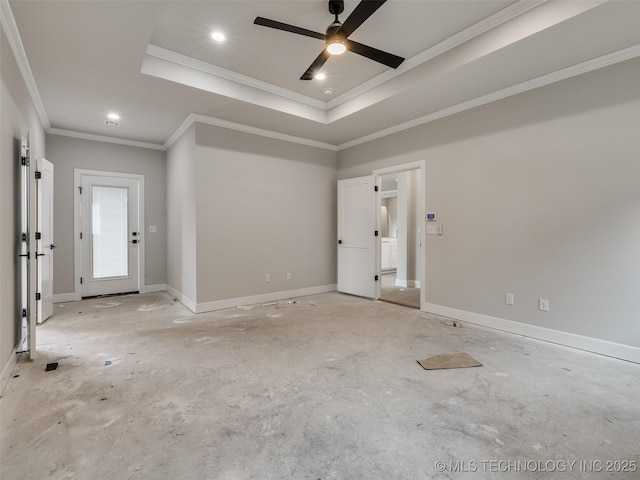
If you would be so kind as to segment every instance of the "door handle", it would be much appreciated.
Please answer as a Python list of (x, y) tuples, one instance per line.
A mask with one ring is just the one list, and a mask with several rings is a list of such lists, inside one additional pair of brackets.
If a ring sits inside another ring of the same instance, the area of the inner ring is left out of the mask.
[(48, 247), (52, 250), (57, 247), (55, 244), (52, 244)]

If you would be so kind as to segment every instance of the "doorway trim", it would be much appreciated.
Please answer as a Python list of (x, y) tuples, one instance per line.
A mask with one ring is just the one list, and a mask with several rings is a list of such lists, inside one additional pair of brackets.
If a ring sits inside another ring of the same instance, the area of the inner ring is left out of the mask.
[[(426, 228), (425, 224), (426, 202), (426, 159), (414, 162), (376, 169), (371, 172), (376, 176), (376, 184), (380, 184), (380, 177), (387, 174), (397, 173), (414, 170), (420, 170), (420, 188), (419, 197), (421, 200), (418, 213), (420, 232), (420, 254), (421, 258), (420, 265), (420, 311), (426, 311), (426, 283), (427, 274), (426, 263)], [(382, 203), (382, 195), (376, 195), (376, 209), (379, 213)], [(381, 236), (377, 236), (377, 249), (380, 253), (381, 245)], [(380, 298), (381, 282), (377, 282), (377, 298)], [(379, 257), (378, 259), (377, 266), (378, 275), (381, 275)]]
[[(74, 276), (74, 301), (82, 300), (82, 287), (80, 281), (82, 274), (82, 252), (80, 239), (82, 211), (81, 210), (81, 199), (80, 190), (83, 176), (96, 176), (110, 178), (124, 178), (138, 181), (139, 189), (139, 230), (144, 233), (146, 224), (144, 216), (145, 210), (145, 202), (144, 175), (74, 168)], [(138, 247), (139, 251), (138, 260), (138, 291), (142, 291), (145, 280), (145, 241), (143, 236), (143, 240)]]

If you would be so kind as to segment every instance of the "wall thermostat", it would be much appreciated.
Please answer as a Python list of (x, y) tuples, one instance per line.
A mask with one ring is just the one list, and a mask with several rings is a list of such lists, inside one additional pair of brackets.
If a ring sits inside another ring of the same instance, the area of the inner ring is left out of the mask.
[(437, 217), (437, 214), (435, 213), (426, 213), (426, 221), (436, 221)]

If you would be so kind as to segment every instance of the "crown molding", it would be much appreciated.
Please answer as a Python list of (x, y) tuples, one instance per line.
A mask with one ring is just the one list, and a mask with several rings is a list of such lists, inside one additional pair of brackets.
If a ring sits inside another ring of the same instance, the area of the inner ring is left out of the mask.
[(341, 144), (336, 147), (338, 151), (362, 144), (449, 116), (474, 108), (554, 83), (635, 58), (640, 57), (640, 44), (559, 70), (497, 91), (414, 119)]
[(164, 144), (163, 149), (168, 150), (195, 122), (251, 134), (312, 147), (324, 149), (336, 152), (338, 146), (331, 144), (317, 141), (301, 137), (294, 136), (268, 130), (228, 121), (200, 114), (191, 113), (185, 120)]
[(38, 90), (36, 82), (29, 64), (25, 50), (10, 6), (8, 0), (0, 0), (0, 22), (3, 27), (15, 59), (41, 123), (46, 131), (51, 125)]
[(327, 110), (327, 106), (326, 102), (312, 98), (255, 78), (235, 72), (195, 58), (151, 44), (149, 44), (146, 50), (146, 54), (148, 55), (217, 77), (283, 97), (293, 101), (307, 105), (322, 110)]
[(75, 138), (94, 141), (116, 144), (141, 148), (160, 150), (165, 150), (163, 145), (114, 137), (92, 134), (56, 128), (49, 128), (45, 130), (47, 134), (70, 137)]

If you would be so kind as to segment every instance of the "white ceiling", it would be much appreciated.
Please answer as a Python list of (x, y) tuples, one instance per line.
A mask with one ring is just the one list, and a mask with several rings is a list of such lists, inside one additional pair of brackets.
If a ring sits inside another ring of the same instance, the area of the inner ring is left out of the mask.
[[(327, 148), (341, 148), (621, 61), (640, 56), (640, 1), (450, 0), (390, 0), (351, 35), (351, 39), (407, 58), (396, 71), (351, 53), (329, 59), (323, 70), (328, 78), (323, 81), (302, 81), (298, 79), (322, 49), (323, 41), (254, 25), (254, 17), (261, 16), (323, 33), (332, 19), (325, 0), (271, 1), (20, 1), (3, 3), (3, 21), (8, 36), (12, 36), (12, 16), (42, 103), (47, 131), (73, 135), (98, 135), (164, 146), (169, 145), (184, 122), (193, 119), (266, 134), (272, 133), (320, 143)], [(116, 110), (122, 117), (117, 128), (105, 125), (105, 114)], [(214, 28), (225, 32), (229, 41), (217, 45), (208, 36)], [(359, 2), (347, 0), (341, 18), (343, 22)], [(327, 85), (335, 90), (330, 97), (321, 91)]]

